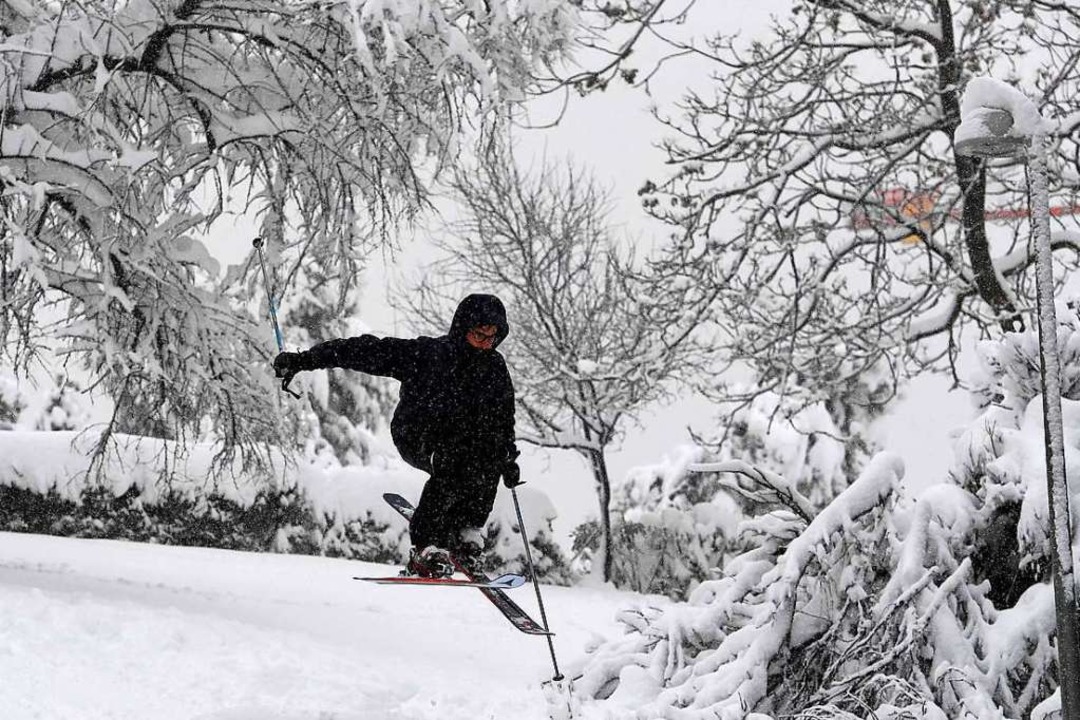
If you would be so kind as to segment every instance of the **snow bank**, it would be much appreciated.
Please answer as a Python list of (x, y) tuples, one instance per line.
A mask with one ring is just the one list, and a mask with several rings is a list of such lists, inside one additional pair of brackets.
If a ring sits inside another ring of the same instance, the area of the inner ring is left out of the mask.
[[(316, 458), (308, 463), (290, 463), (279, 453), (271, 452), (267, 460), (268, 472), (245, 471), (236, 463), (224, 469), (215, 468), (215, 446), (200, 443), (184, 448), (169, 440), (114, 434), (96, 463), (91, 462), (102, 435), (98, 431), (71, 432), (0, 431), (0, 485), (28, 490), (41, 496), (51, 493), (78, 506), (87, 490), (103, 490), (114, 497), (135, 495), (134, 504), (144, 507), (179, 497), (193, 504), (185, 512), (218, 513), (218, 505), (208, 502), (212, 495), (248, 509), (268, 499), (309, 509), (310, 517), (274, 516), (275, 508), (267, 509), (271, 519), (284, 521), (272, 549), (359, 557), (372, 560), (402, 562), (407, 556), (410, 542), (405, 521), (381, 499), (384, 493), (395, 492), (417, 503), (427, 475), (401, 462), (381, 457), (364, 466), (326, 467)], [(551, 538), (551, 526), (557, 512), (546, 494), (524, 486), (518, 490), (524, 522), (535, 547), (534, 554), (539, 575), (564, 582), (570, 579), (560, 551)], [(515, 510), (509, 493), (501, 490), (488, 524), (488, 549), (493, 563), (519, 570), (525, 561)]]
[[(339, 559), (0, 533), (0, 715), (5, 720), (429, 720), (541, 720), (547, 718), (539, 683), (553, 674), (545, 640), (517, 632), (478, 592), (390, 587), (352, 581), (353, 575), (385, 575), (387, 567)], [(544, 597), (560, 659), (576, 654), (590, 638), (613, 635), (618, 630), (612, 616), (628, 594), (545, 586)], [(513, 597), (534, 616), (539, 616), (531, 589), (521, 588)]]
[(213, 489), (241, 505), (249, 505), (260, 488), (268, 485), (282, 487), (294, 484), (295, 470), (287, 468), (282, 456), (270, 457), (271, 473), (257, 479), (243, 474), (239, 469), (223, 474), (213, 474), (214, 447), (207, 445), (197, 445), (188, 452), (174, 442), (129, 435), (114, 435), (111, 443), (101, 456), (99, 465), (91, 468), (91, 460), (101, 440), (101, 432), (53, 432), (9, 431), (0, 433), (0, 483), (30, 490), (43, 494), (54, 488), (65, 500), (78, 501), (84, 488), (90, 485), (106, 488), (119, 496), (135, 485), (145, 502), (154, 502), (166, 488), (192, 497)]

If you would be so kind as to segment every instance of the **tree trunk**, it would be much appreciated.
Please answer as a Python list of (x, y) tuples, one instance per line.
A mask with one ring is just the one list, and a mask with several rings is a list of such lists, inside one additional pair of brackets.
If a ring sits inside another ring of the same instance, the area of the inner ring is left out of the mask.
[(969, 261), (973, 272), (976, 289), (979, 295), (995, 312), (1004, 331), (1019, 331), (1024, 328), (1015, 304), (1002, 284), (994, 266), (986, 230), (985, 211), (985, 172), (981, 160), (958, 157), (956, 161), (960, 186), (964, 194), (961, 219)]
[(588, 454), (597, 488), (599, 504), (599, 517), (601, 533), (601, 546), (600, 550), (604, 582), (610, 582), (612, 575), (612, 534), (610, 513), (611, 491), (610, 481), (603, 450), (593, 450)]
[[(985, 172), (982, 160), (958, 155), (954, 151), (954, 161), (963, 198), (961, 223), (967, 256), (971, 265), (976, 292), (993, 310), (1004, 332), (1023, 330), (1023, 324), (1013, 300), (994, 267), (985, 225)], [(962, 66), (954, 35), (954, 19), (950, 2), (939, 0), (935, 5), (942, 36), (937, 49), (939, 65), (939, 97), (950, 135), (954, 134), (961, 120), (959, 88), (962, 84)]]

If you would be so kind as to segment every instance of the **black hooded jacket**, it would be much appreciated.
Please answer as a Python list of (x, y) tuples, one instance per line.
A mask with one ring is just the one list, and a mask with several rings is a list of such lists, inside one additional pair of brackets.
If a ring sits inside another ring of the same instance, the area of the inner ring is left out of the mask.
[[(302, 370), (337, 367), (398, 379), (401, 383), (400, 398), (391, 423), (391, 434), (404, 459), (416, 467), (431, 472), (431, 454), (443, 450), (467, 453), (476, 459), (497, 465), (518, 455), (514, 439), (514, 388), (502, 355), (495, 350), (510, 331), (502, 301), (492, 294), (473, 294), (463, 299), (457, 308), (448, 334), (435, 338), (423, 336), (414, 339), (380, 338), (370, 335), (326, 341), (299, 355)], [(492, 350), (479, 350), (468, 344), (465, 336), (470, 328), (493, 324), (498, 330)]]

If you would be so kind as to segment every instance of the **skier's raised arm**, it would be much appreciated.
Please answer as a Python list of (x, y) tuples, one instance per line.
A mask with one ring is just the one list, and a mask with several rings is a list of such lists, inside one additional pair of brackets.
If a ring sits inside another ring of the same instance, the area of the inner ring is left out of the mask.
[(278, 377), (289, 378), (302, 371), (330, 368), (341, 368), (403, 380), (416, 371), (418, 362), (418, 339), (378, 338), (372, 335), (362, 335), (357, 337), (330, 340), (316, 345), (306, 351), (296, 352), (282, 352), (274, 359), (273, 366)]

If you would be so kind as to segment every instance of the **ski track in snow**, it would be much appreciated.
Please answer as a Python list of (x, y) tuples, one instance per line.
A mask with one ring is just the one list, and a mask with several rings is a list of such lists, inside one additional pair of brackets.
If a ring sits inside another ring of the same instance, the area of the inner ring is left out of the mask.
[[(379, 586), (351, 580), (357, 574), (387, 575), (396, 568), (346, 560), (0, 533), (0, 716), (6, 720), (485, 720), (541, 720), (547, 716), (539, 684), (553, 674), (545, 640), (517, 633), (486, 599), (471, 588), (422, 588)], [(561, 666), (580, 656), (589, 640), (619, 633), (613, 614), (634, 601), (634, 595), (614, 591), (543, 587)], [(512, 590), (514, 599), (538, 619), (532, 587)]]

